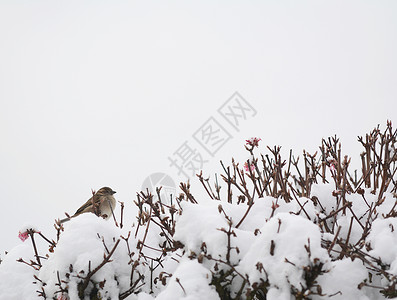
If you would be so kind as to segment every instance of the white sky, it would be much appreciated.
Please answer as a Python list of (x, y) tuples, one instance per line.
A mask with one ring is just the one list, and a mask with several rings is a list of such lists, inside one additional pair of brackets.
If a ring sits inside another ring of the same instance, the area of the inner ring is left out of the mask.
[[(357, 155), (360, 148), (355, 138), (379, 124), (385, 125), (387, 118), (397, 123), (397, 1), (360, 1), (139, 1), (28, 1), (0, 0), (0, 199), (2, 206), (0, 254), (21, 242), (17, 238), (18, 230), (28, 222), (45, 233), (52, 232), (53, 220), (67, 212), (72, 213), (90, 197), (90, 191), (107, 185), (117, 191), (118, 200), (131, 203), (146, 177), (155, 172), (166, 172), (177, 182), (183, 179), (167, 159), (186, 141), (205, 157), (207, 173), (219, 171), (219, 159), (229, 162), (232, 156), (246, 159), (243, 149), (244, 139), (254, 136), (262, 138), (262, 146), (280, 144), (287, 150), (292, 147), (297, 154), (304, 148), (313, 153), (323, 137), (336, 134), (340, 135), (346, 154)], [(233, 136), (212, 158), (191, 136), (212, 116)], [(236, 132), (216, 111), (236, 90), (256, 109), (257, 114), (243, 122)]]

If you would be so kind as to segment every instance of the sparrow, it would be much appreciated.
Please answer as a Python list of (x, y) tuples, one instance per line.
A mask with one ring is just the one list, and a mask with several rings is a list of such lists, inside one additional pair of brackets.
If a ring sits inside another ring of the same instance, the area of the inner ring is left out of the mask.
[(60, 223), (63, 223), (83, 213), (91, 212), (105, 219), (109, 219), (112, 215), (114, 209), (116, 205), (116, 201), (113, 196), (116, 192), (111, 189), (112, 188), (107, 187), (103, 187), (97, 191), (89, 200), (78, 209), (74, 215), (69, 218), (67, 218), (60, 220)]

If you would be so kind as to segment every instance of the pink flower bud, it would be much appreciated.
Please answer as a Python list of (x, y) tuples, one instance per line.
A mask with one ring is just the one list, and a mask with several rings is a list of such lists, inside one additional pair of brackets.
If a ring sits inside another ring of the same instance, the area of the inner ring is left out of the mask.
[(249, 172), (249, 170), (250, 168), (252, 172), (253, 171), (255, 170), (255, 165), (253, 163), (248, 166), (248, 163), (246, 162), (245, 161), (244, 166), (245, 171)]
[(28, 239), (29, 235), (27, 231), (21, 233), (20, 230), (18, 236), (23, 242), (27, 239)]
[(254, 147), (258, 147), (259, 141), (261, 141), (261, 139), (256, 137), (253, 137), (247, 140), (246, 141), (246, 145), (252, 146)]

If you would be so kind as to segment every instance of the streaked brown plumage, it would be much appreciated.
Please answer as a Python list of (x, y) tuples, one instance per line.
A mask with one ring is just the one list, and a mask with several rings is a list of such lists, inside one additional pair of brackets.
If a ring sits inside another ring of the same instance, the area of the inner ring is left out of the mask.
[[(83, 213), (89, 212), (94, 213), (106, 219), (110, 218), (112, 216), (112, 212), (115, 208), (116, 204), (116, 201), (113, 195), (115, 191), (108, 187), (103, 187), (97, 191), (86, 203), (81, 206), (71, 218), (75, 217)], [(65, 218), (59, 222), (63, 223), (70, 220), (70, 218)], [(93, 202), (94, 204), (96, 206), (93, 206)]]

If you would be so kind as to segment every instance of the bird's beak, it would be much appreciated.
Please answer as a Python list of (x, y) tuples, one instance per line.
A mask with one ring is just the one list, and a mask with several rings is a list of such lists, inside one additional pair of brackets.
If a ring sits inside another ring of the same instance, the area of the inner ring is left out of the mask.
[(112, 194), (115, 194), (116, 192), (117, 191), (112, 191)]

